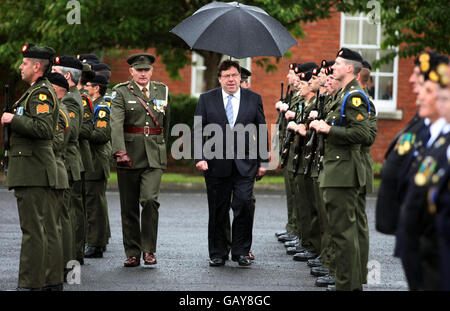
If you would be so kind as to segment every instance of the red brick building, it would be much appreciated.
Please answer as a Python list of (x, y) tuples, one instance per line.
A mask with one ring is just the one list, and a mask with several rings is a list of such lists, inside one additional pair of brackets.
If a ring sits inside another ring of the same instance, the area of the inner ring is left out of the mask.
[[(298, 44), (290, 49), (293, 57), (280, 59), (277, 72), (268, 73), (256, 64), (254, 59), (249, 59), (243, 64), (252, 72), (251, 81), (251, 89), (262, 95), (267, 124), (275, 123), (277, 115), (274, 105), (280, 95), (280, 84), (283, 80), (286, 86), (286, 79), (289, 63), (294, 62), (306, 62), (313, 61), (320, 65), (322, 59), (333, 60), (341, 46), (360, 51), (364, 58), (370, 62), (382, 56), (385, 52), (380, 50), (379, 45), (383, 38), (380, 25), (371, 24), (363, 15), (350, 16), (335, 12), (330, 19), (304, 24), (304, 30), (307, 36), (303, 39), (298, 39)], [(412, 117), (416, 111), (415, 98), (408, 80), (413, 68), (413, 59), (395, 59), (393, 62), (373, 71), (372, 75), (374, 83), (374, 98), (378, 113), (378, 135), (372, 150), (374, 161), (382, 163), (385, 150), (394, 136)], [(164, 70), (164, 65), (158, 57), (155, 63), (152, 80), (160, 81), (168, 85), (171, 93), (184, 93), (196, 96), (202, 91), (201, 68), (201, 60), (195, 54), (196, 66), (187, 66), (181, 70), (182, 81), (171, 81), (168, 75)], [(110, 62), (113, 70), (111, 81), (116, 82), (121, 82), (129, 79), (128, 66), (125, 59), (120, 58)], [(274, 58), (271, 62), (276, 63)]]

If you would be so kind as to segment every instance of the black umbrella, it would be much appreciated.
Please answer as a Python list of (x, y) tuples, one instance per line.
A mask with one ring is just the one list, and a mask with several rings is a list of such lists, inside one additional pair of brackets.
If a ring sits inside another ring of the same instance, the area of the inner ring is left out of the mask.
[(241, 58), (257, 56), (273, 56), (282, 57), (287, 50), (297, 43), (290, 33), (275, 19), (258, 7), (241, 4), (237, 2), (223, 3), (225, 2), (214, 2), (204, 6), (171, 30), (171, 32), (182, 38), (192, 49), (206, 50), (220, 53), (231, 56), (235, 58)]

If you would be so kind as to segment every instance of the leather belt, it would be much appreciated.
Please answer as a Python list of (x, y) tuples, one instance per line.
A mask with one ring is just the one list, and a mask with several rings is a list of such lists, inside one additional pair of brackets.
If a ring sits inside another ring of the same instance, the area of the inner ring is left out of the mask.
[(155, 127), (145, 126), (141, 127), (129, 126), (124, 126), (124, 131), (127, 133), (141, 134), (150, 135), (158, 135), (162, 133), (163, 132), (163, 128), (161, 127)]

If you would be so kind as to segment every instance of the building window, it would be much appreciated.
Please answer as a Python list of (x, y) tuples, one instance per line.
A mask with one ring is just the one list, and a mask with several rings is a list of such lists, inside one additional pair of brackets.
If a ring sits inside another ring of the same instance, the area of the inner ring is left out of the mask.
[[(342, 13), (341, 24), (341, 36), (340, 43), (341, 47), (346, 47), (357, 51), (362, 54), (363, 59), (372, 64), (376, 60), (389, 53), (397, 49), (395, 48), (381, 50), (380, 45), (384, 38), (382, 31), (381, 24), (369, 23), (367, 16), (363, 13), (352, 15)], [(373, 99), (378, 112), (396, 112), (397, 94), (398, 66), (398, 55), (394, 60), (387, 64), (382, 65), (371, 73), (371, 87), (369, 87), (369, 92)]]
[[(206, 92), (206, 84), (204, 74), (206, 67), (204, 62), (204, 58), (199, 54), (195, 52), (192, 52), (191, 80), (191, 95), (194, 97), (199, 97), (201, 93)], [(243, 59), (232, 59), (239, 62), (240, 66), (245, 68), (251, 71), (251, 58), (245, 58)], [(223, 55), (222, 60), (229, 59), (229, 56)], [(251, 77), (249, 77), (249, 84), (251, 84)]]

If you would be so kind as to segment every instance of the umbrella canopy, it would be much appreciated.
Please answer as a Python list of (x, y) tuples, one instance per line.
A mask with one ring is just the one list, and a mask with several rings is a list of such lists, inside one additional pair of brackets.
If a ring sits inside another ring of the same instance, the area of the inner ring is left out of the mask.
[(257, 56), (273, 56), (282, 57), (287, 50), (298, 42), (292, 36), (277, 20), (273, 18), (260, 8), (246, 5), (235, 2), (226, 3), (222, 2), (213, 2), (204, 6), (171, 30), (171, 32), (182, 38), (192, 49), (206, 50), (225, 54), (237, 58), (241, 58)]

